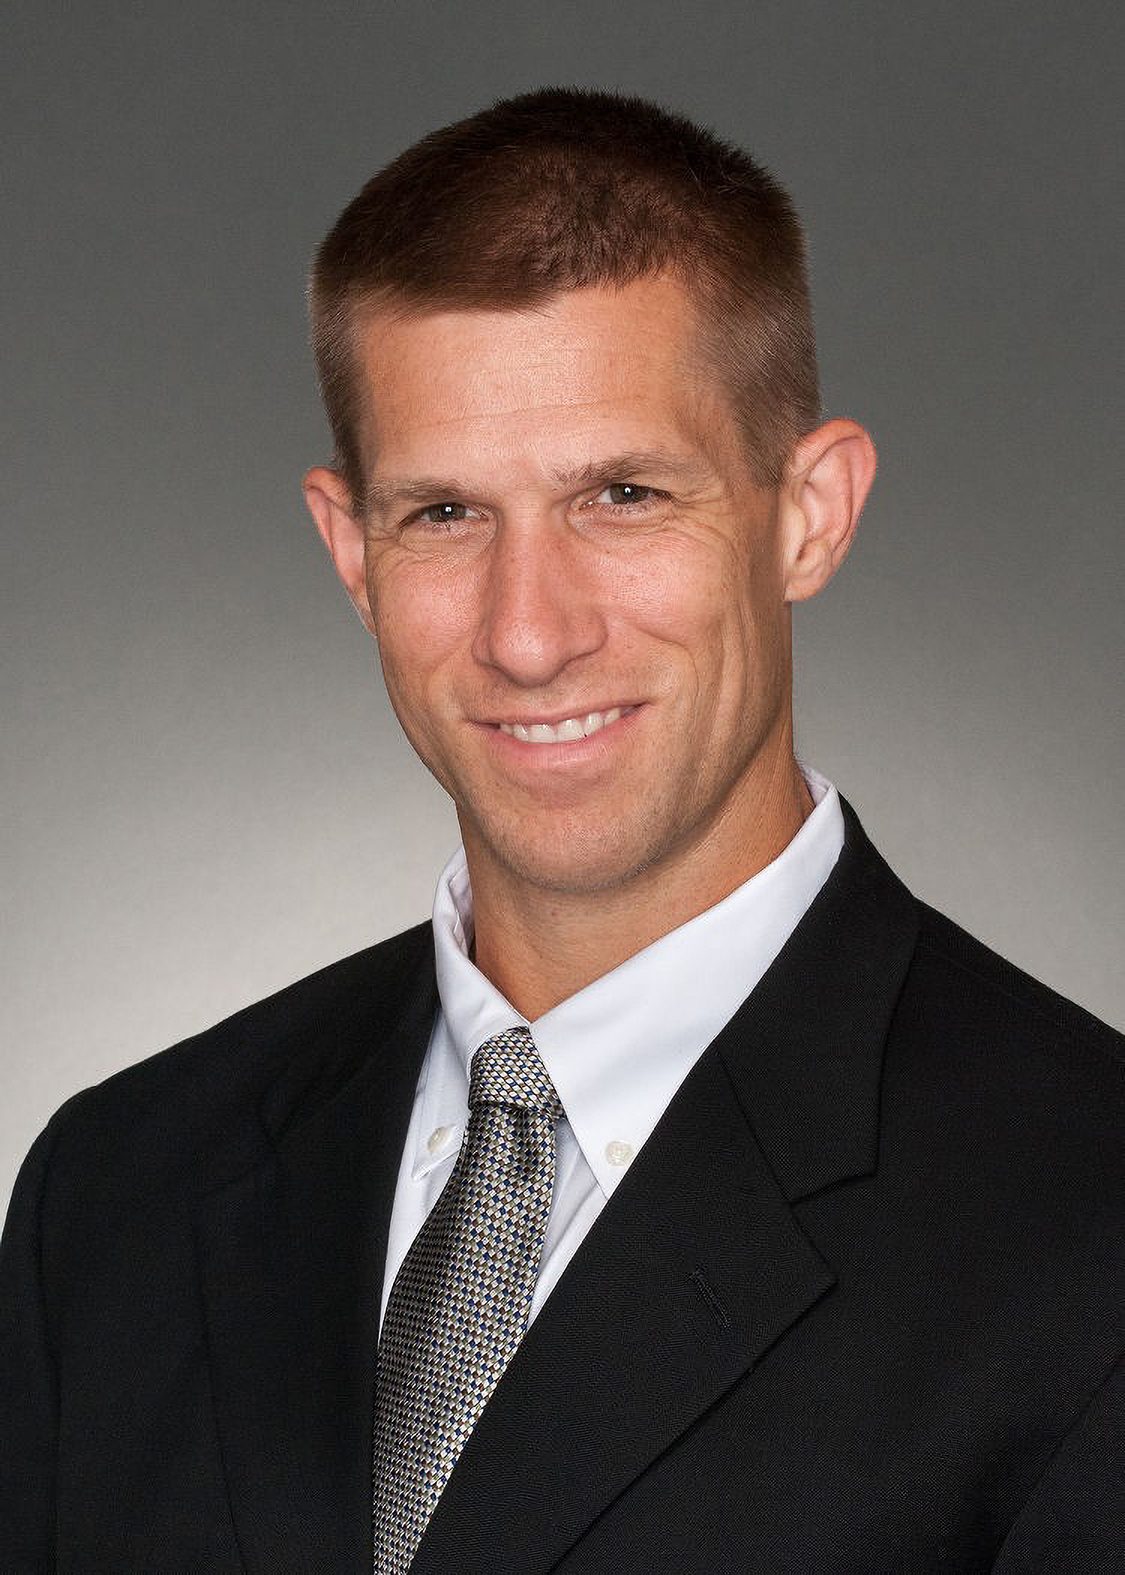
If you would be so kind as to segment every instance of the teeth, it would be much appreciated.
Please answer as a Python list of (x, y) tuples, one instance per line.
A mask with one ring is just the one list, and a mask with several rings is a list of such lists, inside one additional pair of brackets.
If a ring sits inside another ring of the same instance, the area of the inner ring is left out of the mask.
[(616, 707), (603, 713), (591, 712), (580, 718), (568, 718), (556, 724), (536, 723), (529, 724), (513, 723), (499, 723), (501, 731), (523, 742), (538, 744), (575, 741), (590, 736), (603, 728), (620, 719), (623, 713), (622, 708)]

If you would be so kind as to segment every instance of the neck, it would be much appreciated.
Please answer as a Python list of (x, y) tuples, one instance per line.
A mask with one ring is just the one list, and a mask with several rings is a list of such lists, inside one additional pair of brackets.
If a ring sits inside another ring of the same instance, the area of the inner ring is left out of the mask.
[(616, 887), (588, 892), (563, 892), (510, 879), (490, 861), (476, 857), (466, 840), (473, 899), (476, 965), (528, 1021), (532, 1021), (657, 940), (715, 904), (769, 864), (788, 845), (813, 808), (808, 788), (790, 751), (747, 809), (730, 808), (703, 832), (694, 846), (638, 873)]

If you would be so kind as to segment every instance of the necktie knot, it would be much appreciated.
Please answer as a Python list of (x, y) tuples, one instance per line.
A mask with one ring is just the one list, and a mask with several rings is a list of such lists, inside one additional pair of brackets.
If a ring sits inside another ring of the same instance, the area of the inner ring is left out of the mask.
[(562, 1108), (550, 1078), (540, 1058), (528, 1029), (520, 1025), (493, 1036), (480, 1045), (470, 1062), (469, 1108), (482, 1104), (513, 1105), (524, 1109), (549, 1111), (556, 1122), (562, 1114)]

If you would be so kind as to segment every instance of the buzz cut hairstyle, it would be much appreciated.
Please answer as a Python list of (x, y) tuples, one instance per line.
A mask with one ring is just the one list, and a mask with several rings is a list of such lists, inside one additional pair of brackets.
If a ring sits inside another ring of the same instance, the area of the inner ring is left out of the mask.
[(730, 400), (754, 479), (762, 487), (779, 485), (794, 445), (820, 418), (818, 374), (803, 232), (791, 199), (778, 182), (748, 154), (682, 116), (641, 98), (578, 88), (547, 88), (507, 99), (421, 139), (370, 179), (343, 212), (316, 252), (310, 283), (311, 337), (319, 382), (335, 445), (335, 462), (358, 514), (366, 511), (360, 432), (364, 411), (357, 343), (362, 321), (375, 310), (398, 314), (535, 308), (560, 293), (589, 287), (620, 288), (644, 278), (668, 274), (680, 282), (695, 310), (700, 351)]

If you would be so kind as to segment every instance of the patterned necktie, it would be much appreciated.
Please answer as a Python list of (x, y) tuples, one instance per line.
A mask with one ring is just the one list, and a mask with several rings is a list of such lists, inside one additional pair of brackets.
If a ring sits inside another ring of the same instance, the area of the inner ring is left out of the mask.
[(492, 1037), (479, 1047), (471, 1061), (468, 1124), (454, 1169), (396, 1276), (385, 1314), (377, 1361), (374, 1439), (374, 1569), (377, 1575), (404, 1575), (465, 1442), (526, 1329), (550, 1207), (555, 1167), (555, 1126), (563, 1111), (527, 1028), (518, 1027)]

